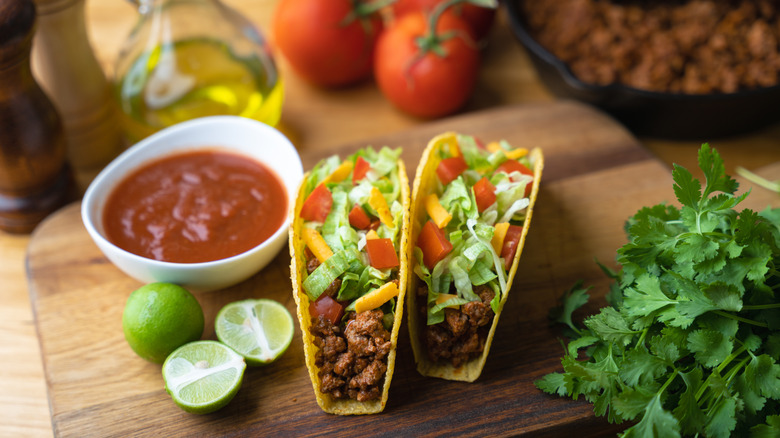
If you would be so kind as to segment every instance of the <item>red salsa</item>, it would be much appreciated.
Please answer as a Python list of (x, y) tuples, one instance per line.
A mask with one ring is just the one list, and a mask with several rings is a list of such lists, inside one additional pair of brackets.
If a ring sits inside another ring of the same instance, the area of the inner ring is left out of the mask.
[(104, 211), (103, 223), (107, 239), (126, 251), (145, 257), (168, 262), (193, 263), (213, 261), (237, 255), (251, 249), (269, 238), (282, 224), (287, 213), (287, 195), (279, 178), (267, 167), (255, 160), (233, 153), (210, 150), (177, 154), (151, 163), (134, 172), (120, 182), (108, 198)]

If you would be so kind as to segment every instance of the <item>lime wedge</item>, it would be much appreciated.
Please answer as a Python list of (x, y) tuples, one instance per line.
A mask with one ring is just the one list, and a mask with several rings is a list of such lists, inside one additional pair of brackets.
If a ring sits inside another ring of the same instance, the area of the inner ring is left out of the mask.
[(264, 365), (274, 361), (285, 352), (292, 340), (294, 332), (294, 324), (292, 316), (285, 306), (276, 301), (268, 299), (250, 299), (227, 304), (221, 309), (216, 317), (215, 328), (217, 338), (223, 343), (229, 346), (244, 357), (248, 365)]
[(235, 395), (241, 386), (244, 371), (246, 367), (243, 357), (227, 346), (215, 341), (205, 340), (188, 343), (178, 348), (169, 355), (162, 366), (162, 373), (165, 384), (165, 388), (179, 407), (188, 412), (202, 414), (213, 412), (225, 406)]

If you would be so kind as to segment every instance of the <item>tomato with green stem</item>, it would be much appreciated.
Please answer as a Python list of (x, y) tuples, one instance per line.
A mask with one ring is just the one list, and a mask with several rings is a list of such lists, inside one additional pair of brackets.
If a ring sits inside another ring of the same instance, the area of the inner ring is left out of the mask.
[(372, 72), (376, 41), (383, 27), (382, 19), (379, 11), (390, 3), (390, 0), (365, 1), (361, 0), (280, 0), (276, 7), (272, 21), (272, 28), (275, 45), (290, 64), (296, 73), (308, 81), (320, 86), (342, 86), (352, 84), (370, 77)]
[(465, 21), (445, 9), (463, 0), (451, 0), (440, 4), (428, 15), (417, 12), (407, 14), (399, 18), (381, 34), (377, 44), (374, 71), (375, 78), (383, 95), (402, 111), (421, 118), (434, 118), (450, 114), (463, 107), (472, 93), (477, 80), (480, 56), (472, 29)]
[[(452, 7), (453, 12), (458, 16), (462, 17), (471, 27), (474, 31), (478, 41), (486, 37), (492, 27), (495, 20), (495, 7), (490, 7), (482, 6), (468, 2), (463, 2)], [(431, 12), (442, 0), (397, 0), (392, 5), (392, 12), (395, 17), (399, 18), (408, 13), (417, 12)]]

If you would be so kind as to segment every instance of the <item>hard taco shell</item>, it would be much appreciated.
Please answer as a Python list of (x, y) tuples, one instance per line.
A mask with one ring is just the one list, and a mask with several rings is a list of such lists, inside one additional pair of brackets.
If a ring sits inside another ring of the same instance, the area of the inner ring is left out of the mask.
[(302, 287), (306, 269), (305, 246), (302, 236), (303, 219), (299, 216), (305, 198), (304, 187), (309, 174), (304, 175), (303, 181), (300, 187), (295, 205), (292, 211), (292, 224), (289, 230), (289, 244), (291, 259), (291, 277), (294, 297), (297, 307), (297, 315), (301, 330), (305, 360), (316, 398), (318, 404), (324, 412), (339, 415), (353, 415), (374, 414), (383, 411), (386, 404), (395, 364), (398, 335), (402, 320), (404, 299), (407, 288), (409, 253), (409, 237), (408, 233), (410, 200), (408, 179), (404, 163), (399, 159), (397, 169), (399, 173), (400, 195), (403, 208), (402, 229), (400, 233), (399, 270), (398, 274), (399, 288), (391, 337), (392, 348), (387, 357), (387, 371), (383, 382), (381, 399), (363, 402), (352, 399), (336, 399), (320, 391), (320, 380), (315, 362), (315, 355), (318, 348), (314, 343), (314, 336), (310, 333), (311, 321), (309, 310), (310, 301)]
[[(413, 268), (418, 261), (411, 256), (412, 269), (408, 271), (410, 277), (408, 287), (413, 292), (407, 295), (409, 334), (418, 372), (425, 376), (434, 377), (450, 380), (472, 382), (480, 376), (489, 352), (501, 312), (509, 294), (531, 221), (543, 168), (543, 153), (538, 147), (529, 152), (533, 165), (534, 179), (526, 216), (517, 250), (509, 271), (507, 281), (507, 292), (502, 295), (498, 309), (494, 317), (481, 355), (456, 368), (449, 362), (431, 362), (420, 336), (422, 330), (426, 324), (425, 317), (417, 311), (416, 291), (420, 281)], [(438, 182), (436, 170), (440, 160), (438, 150), (457, 145), (457, 133), (447, 132), (437, 136), (430, 141), (423, 153), (416, 171), (412, 194), (411, 227), (409, 250), (412, 251), (426, 219), (426, 212), (424, 204), (425, 196), (433, 192)]]

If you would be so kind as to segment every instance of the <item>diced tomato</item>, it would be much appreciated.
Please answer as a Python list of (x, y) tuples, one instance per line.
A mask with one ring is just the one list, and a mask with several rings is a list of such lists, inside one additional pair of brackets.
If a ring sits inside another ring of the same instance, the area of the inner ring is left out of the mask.
[(378, 229), (381, 224), (381, 222), (379, 219), (376, 219), (372, 220), (368, 228), (375, 231)]
[(395, 267), (399, 265), (399, 260), (391, 239), (387, 238), (366, 240), (366, 249), (371, 266), (377, 269), (385, 269)]
[(478, 210), (481, 213), (496, 201), (495, 187), (486, 177), (482, 177), (473, 187)]
[(366, 173), (371, 169), (370, 163), (367, 162), (362, 156), (358, 156), (353, 171), (353, 184), (356, 184), (365, 177)]
[(478, 148), (483, 149), (483, 150), (487, 148), (486, 147), (484, 143), (478, 138), (474, 137), (474, 140)]
[(505, 267), (507, 270), (510, 268), (516, 253), (523, 228), (517, 225), (509, 225), (507, 232), (502, 245), (501, 257), (504, 258), (505, 263)]
[[(532, 176), (534, 176), (534, 172), (517, 160), (508, 160), (498, 166), (497, 171), (501, 171), (508, 174), (514, 171), (518, 171), (522, 174)], [(530, 182), (526, 187), (524, 196), (527, 197), (529, 196), (532, 189), (532, 185)]]
[(443, 185), (445, 186), (455, 179), (469, 167), (462, 155), (456, 157), (446, 158), (441, 161), (437, 167), (436, 171), (439, 178)]
[(338, 325), (344, 313), (344, 306), (334, 299), (323, 292), (315, 301), (310, 303), (309, 308), (309, 313), (314, 319), (321, 315), (332, 323)]
[(302, 206), (300, 215), (304, 219), (310, 221), (324, 222), (328, 215), (333, 203), (331, 192), (323, 184), (319, 184), (312, 192), (304, 202)]
[(368, 228), (371, 223), (369, 216), (361, 206), (356, 204), (350, 212), (348, 216), (349, 222), (351, 226), (357, 229), (362, 230)]
[(516, 160), (507, 160), (498, 167), (496, 171), (502, 171), (508, 173), (515, 171), (519, 171), (520, 173), (531, 176), (535, 175), (530, 169), (523, 164)]
[(420, 247), (423, 253), (423, 262), (429, 270), (432, 270), (437, 263), (444, 258), (452, 251), (453, 247), (445, 235), (443, 230), (439, 229), (433, 221), (429, 220), (425, 224), (422, 229), (417, 241), (417, 246)]

